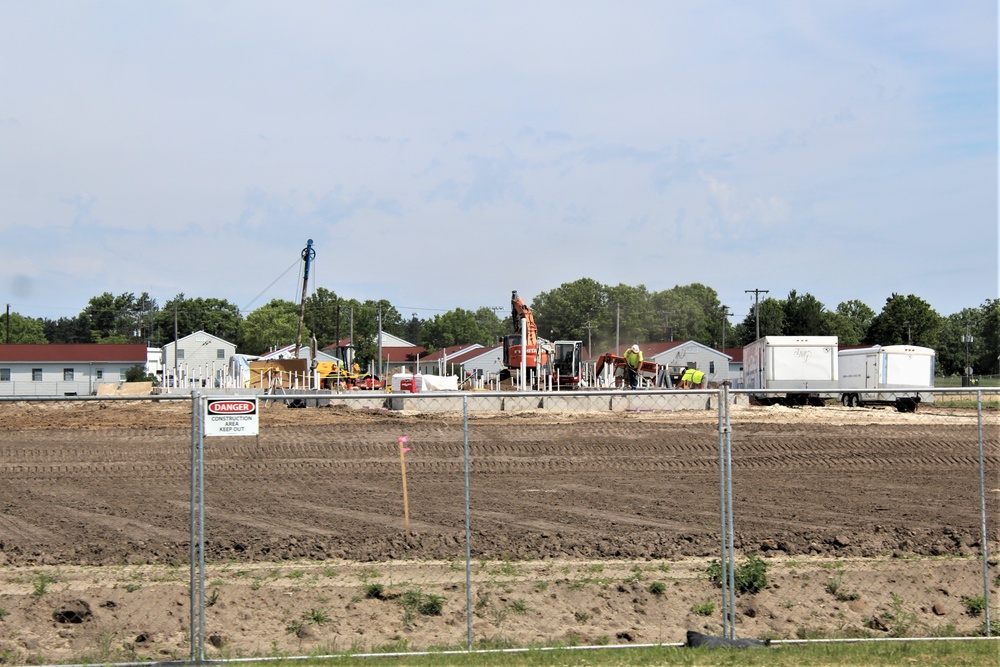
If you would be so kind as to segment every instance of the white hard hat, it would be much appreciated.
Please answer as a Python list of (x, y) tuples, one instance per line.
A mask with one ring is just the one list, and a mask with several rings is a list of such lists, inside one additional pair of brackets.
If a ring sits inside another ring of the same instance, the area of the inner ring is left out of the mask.
[(632, 351), (636, 353), (638, 353), (640, 350), (639, 346), (637, 344), (633, 344), (631, 348)]

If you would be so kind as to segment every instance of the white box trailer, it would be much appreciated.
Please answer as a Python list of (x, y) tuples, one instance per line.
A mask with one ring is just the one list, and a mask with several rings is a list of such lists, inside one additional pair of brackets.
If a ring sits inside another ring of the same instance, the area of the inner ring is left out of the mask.
[(765, 336), (744, 347), (743, 383), (745, 389), (766, 389), (768, 393), (751, 394), (759, 403), (821, 404), (824, 399), (839, 397), (838, 386), (838, 340), (836, 336)]
[(905, 345), (877, 346), (839, 351), (839, 385), (842, 403), (849, 407), (877, 404), (895, 405), (899, 412), (914, 412), (920, 402), (933, 402), (934, 379), (936, 356), (935, 350), (924, 347)]

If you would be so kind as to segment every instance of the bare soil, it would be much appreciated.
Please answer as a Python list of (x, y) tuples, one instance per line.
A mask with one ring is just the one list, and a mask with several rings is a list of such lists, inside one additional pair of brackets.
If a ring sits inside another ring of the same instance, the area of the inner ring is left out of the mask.
[[(263, 405), (259, 437), (204, 439), (207, 630), (214, 656), (462, 646), (466, 639), (464, 433), (461, 415)], [(719, 551), (719, 426), (716, 412), (534, 413), (472, 413), (468, 433), (475, 641), (497, 644), (679, 642), (689, 628), (710, 632), (719, 628), (718, 592), (704, 570)], [(741, 635), (791, 637), (819, 633), (973, 631), (976, 623), (961, 600), (982, 591), (978, 423), (973, 410), (926, 405), (914, 414), (831, 406), (820, 408), (749, 408), (732, 412), (734, 542), (740, 553), (760, 553), (771, 566), (767, 590), (740, 600)], [(0, 403), (0, 655), (9, 662), (184, 658), (188, 655), (191, 459), (189, 402)], [(995, 554), (1000, 493), (997, 414), (985, 419), (988, 541)], [(901, 609), (888, 607), (889, 591), (903, 591), (914, 623), (900, 629)], [(865, 594), (853, 599), (829, 591), (834, 576)], [(405, 506), (398, 439), (407, 436)]]

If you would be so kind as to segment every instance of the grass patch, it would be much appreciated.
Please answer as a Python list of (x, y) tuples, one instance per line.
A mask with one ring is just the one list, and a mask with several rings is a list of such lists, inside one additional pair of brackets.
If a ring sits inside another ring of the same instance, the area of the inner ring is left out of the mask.
[(695, 614), (701, 616), (710, 616), (714, 614), (716, 607), (715, 602), (711, 601), (707, 601), (701, 604), (693, 606), (691, 610)]
[(371, 583), (366, 583), (363, 587), (364, 597), (370, 599), (384, 599), (385, 593), (384, 585), (377, 582), (373, 582)]
[(968, 615), (975, 617), (983, 614), (986, 608), (986, 604), (984, 596), (980, 595), (974, 597), (962, 596), (961, 601)]
[[(450, 653), (446, 655), (407, 656), (405, 665), (419, 667), (481, 667), (499, 667), (581, 665), (596, 667), (656, 666), (749, 667), (897, 667), (901, 665), (937, 665), (949, 667), (978, 667), (996, 664), (996, 641), (915, 641), (914, 642), (820, 643), (801, 645), (775, 645), (766, 649), (740, 651), (659, 647), (576, 651), (570, 650), (527, 651), (518, 653)], [(325, 660), (313, 659), (271, 663), (273, 667), (348, 667), (369, 666), (372, 659), (344, 656)], [(502, 634), (478, 639), (475, 646), (478, 651), (515, 648)], [(594, 644), (601, 644), (614, 640), (603, 634)], [(401, 648), (400, 642), (377, 649)], [(564, 640), (563, 645), (578, 643)]]
[(856, 600), (860, 598), (860, 594), (855, 592), (849, 592), (844, 589), (843, 584), (843, 576), (839, 574), (829, 580), (826, 586), (826, 590), (838, 600), (843, 602)]

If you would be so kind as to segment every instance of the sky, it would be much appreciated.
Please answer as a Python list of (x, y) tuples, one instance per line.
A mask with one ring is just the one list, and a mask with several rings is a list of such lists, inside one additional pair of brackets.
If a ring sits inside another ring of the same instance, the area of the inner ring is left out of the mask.
[(311, 238), (316, 252), (307, 290), (324, 287), (347, 299), (388, 299), (406, 319), (483, 306), (508, 310), (512, 289), (526, 300), (581, 278), (657, 291), (698, 282), (715, 289), (738, 323), (751, 311), (755, 289), (762, 298), (811, 293), (829, 309), (858, 298), (878, 312), (893, 293), (917, 295), (945, 316), (998, 297), (997, 2), (984, 0), (776, 0), (524, 1), (108, 1), (0, 0), (0, 303), (27, 317), (75, 317), (95, 295), (148, 292), (161, 305), (177, 296), (227, 299), (246, 314), (273, 299), (300, 300), (303, 249)]

